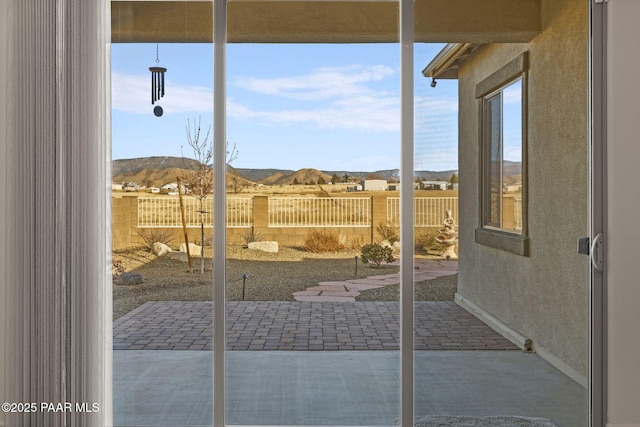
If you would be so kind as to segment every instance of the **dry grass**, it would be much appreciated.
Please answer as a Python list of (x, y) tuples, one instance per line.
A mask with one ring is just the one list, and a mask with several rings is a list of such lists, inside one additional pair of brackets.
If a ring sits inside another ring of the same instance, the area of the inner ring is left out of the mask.
[[(335, 254), (316, 254), (305, 252), (298, 248), (282, 247), (279, 253), (275, 254), (249, 250), (240, 245), (229, 245), (227, 249), (227, 259), (225, 268), (227, 301), (241, 300), (242, 284), (242, 275), (247, 273), (245, 300), (260, 301), (293, 301), (293, 293), (316, 285), (322, 281), (341, 281), (356, 278), (354, 256), (359, 253), (347, 251)], [(207, 269), (204, 275), (190, 272), (186, 263), (166, 257), (157, 258), (142, 248), (114, 252), (114, 258), (119, 260), (126, 270), (142, 273), (144, 280), (141, 285), (133, 286), (113, 285), (113, 320), (118, 318), (148, 301), (212, 301), (213, 277), (211, 251), (205, 252)], [(452, 300), (457, 288), (457, 275), (415, 283), (415, 301), (435, 301)], [(394, 285), (362, 292), (357, 301), (399, 301), (399, 287)], [(379, 269), (372, 270), (360, 264), (356, 277), (361, 278), (376, 274), (390, 274), (399, 271), (399, 266), (384, 265)]]
[[(316, 285), (321, 281), (341, 281), (371, 275), (371, 270), (360, 265), (356, 277), (354, 259), (357, 252), (344, 252), (328, 254), (316, 254), (305, 252), (301, 248), (281, 247), (278, 254), (250, 250), (240, 245), (228, 245), (227, 250), (227, 259), (225, 264), (226, 290), (227, 300), (241, 300), (242, 275), (247, 273), (245, 300), (266, 301), (293, 301), (293, 293)], [(114, 252), (114, 258), (120, 259), (127, 271), (136, 271), (143, 275), (144, 280), (141, 285), (133, 286), (114, 285), (113, 298), (114, 320), (148, 301), (212, 301), (212, 287), (213, 279), (211, 250), (205, 251), (207, 268), (205, 274), (194, 273), (190, 272), (186, 263), (166, 257), (157, 258), (142, 248)], [(397, 272), (399, 268), (395, 266), (385, 266), (375, 274), (384, 274)]]
[(332, 230), (312, 230), (307, 235), (303, 245), (303, 249), (309, 252), (318, 253), (339, 252), (344, 249), (344, 245), (341, 243), (339, 234)]

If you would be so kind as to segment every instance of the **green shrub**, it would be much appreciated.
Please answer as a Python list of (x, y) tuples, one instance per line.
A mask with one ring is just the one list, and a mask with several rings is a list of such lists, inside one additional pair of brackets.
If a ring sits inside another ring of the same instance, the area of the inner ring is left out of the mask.
[(306, 251), (317, 253), (332, 252), (338, 252), (344, 250), (344, 245), (341, 243), (340, 238), (337, 232), (330, 230), (313, 230), (306, 235), (303, 247)]
[(376, 268), (379, 268), (381, 263), (384, 262), (389, 263), (394, 261), (393, 253), (393, 249), (388, 246), (383, 246), (377, 242), (373, 244), (367, 244), (362, 247), (362, 252), (361, 256), (362, 262), (366, 264), (371, 263), (376, 265)]

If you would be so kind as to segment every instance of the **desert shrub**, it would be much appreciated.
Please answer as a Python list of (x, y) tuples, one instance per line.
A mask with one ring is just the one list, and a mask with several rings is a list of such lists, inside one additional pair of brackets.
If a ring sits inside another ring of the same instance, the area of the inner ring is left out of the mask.
[(378, 234), (382, 240), (386, 240), (392, 244), (400, 240), (399, 236), (399, 232), (398, 228), (382, 224), (378, 224), (376, 230)]
[(365, 239), (360, 236), (356, 236), (351, 239), (351, 240), (348, 245), (348, 249), (352, 251), (360, 251), (364, 244), (365, 244)]
[(440, 252), (442, 249), (442, 245), (435, 240), (439, 234), (437, 229), (433, 228), (428, 228), (415, 232), (415, 249), (417, 253), (423, 253)]
[(306, 251), (317, 253), (332, 252), (342, 251), (344, 247), (337, 232), (330, 230), (313, 230), (306, 235), (303, 247)]
[(252, 242), (258, 242), (263, 240), (263, 236), (258, 232), (255, 231), (253, 227), (252, 227), (248, 230), (247, 230), (243, 236), (243, 239), (245, 243), (245, 245), (247, 245)]
[(375, 264), (376, 268), (379, 268), (381, 263), (385, 262), (389, 263), (394, 261), (393, 253), (393, 249), (391, 247), (382, 245), (377, 243), (367, 244), (362, 247), (361, 256), (362, 262), (366, 264)]
[(159, 242), (170, 246), (174, 239), (174, 235), (171, 230), (167, 229), (157, 228), (149, 228), (147, 229), (138, 229), (137, 233), (143, 240), (146, 248), (147, 248), (151, 251), (154, 243)]
[(199, 246), (207, 247), (212, 247), (213, 245), (213, 232), (211, 231), (209, 232), (205, 231), (204, 240), (204, 244), (203, 244), (201, 235), (200, 233), (195, 236), (194, 237), (193, 243)]

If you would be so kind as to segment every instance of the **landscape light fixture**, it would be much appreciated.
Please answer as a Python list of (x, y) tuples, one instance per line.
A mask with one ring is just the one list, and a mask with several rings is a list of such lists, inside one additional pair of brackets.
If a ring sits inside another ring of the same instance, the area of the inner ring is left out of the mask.
[[(157, 66), (148, 68), (152, 74), (151, 94), (152, 106), (163, 97), (165, 93), (165, 82), (164, 73), (168, 70), (165, 68)], [(163, 114), (163, 110), (160, 105), (156, 105), (153, 110), (155, 116), (160, 118)], [(159, 49), (157, 44), (156, 55), (156, 64), (159, 64)]]

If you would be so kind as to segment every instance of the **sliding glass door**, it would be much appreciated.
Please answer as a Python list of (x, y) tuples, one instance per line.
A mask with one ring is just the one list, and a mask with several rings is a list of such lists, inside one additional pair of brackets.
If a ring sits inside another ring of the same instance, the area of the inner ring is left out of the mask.
[[(228, 2), (225, 64), (226, 134), (223, 140), (230, 154), (235, 147), (239, 156), (227, 159), (225, 185), (227, 222), (225, 244), (225, 305), (226, 312), (225, 359), (225, 423), (235, 425), (391, 425), (400, 415), (399, 300), (380, 302), (385, 289), (368, 276), (379, 276), (378, 283), (398, 287), (400, 268), (390, 241), (389, 260), (367, 259), (386, 232), (388, 183), (398, 185), (400, 165), (400, 68), (398, 39), (398, 4), (301, 2), (248, 4)], [(250, 207), (251, 222), (234, 222), (245, 206)], [(388, 33), (368, 35), (362, 31), (380, 30), (386, 25)]]
[[(157, 348), (116, 348), (115, 362), (123, 367), (115, 390), (130, 390), (116, 399), (116, 421), (164, 425), (159, 413), (118, 418), (118, 410), (133, 414), (138, 393), (153, 382), (137, 383), (129, 375), (131, 367), (160, 366), (180, 379), (165, 398), (184, 403), (189, 378), (197, 384), (200, 419), (178, 411), (170, 423), (229, 425), (392, 425), (397, 418), (407, 427), (416, 419), (458, 425), (470, 417), (479, 422), (542, 418), (559, 426), (588, 426), (590, 285), (589, 260), (575, 251), (576, 239), (589, 235), (589, 145), (588, 126), (587, 1), (529, 2), (524, 6), (507, 0), (484, 5), (446, 1), (356, 2), (222, 2), (121, 2), (127, 18), (146, 3), (149, 9), (133, 22), (172, 22), (167, 16), (186, 16), (176, 34), (162, 33), (164, 41), (195, 40), (213, 51), (213, 84), (199, 87), (209, 98), (205, 123), (188, 122), (181, 158), (192, 140), (206, 141), (203, 158), (193, 158), (204, 173), (183, 190), (194, 199), (193, 222), (177, 219), (176, 238), (204, 249), (205, 256), (184, 267), (195, 281), (205, 277), (206, 297), (196, 283), (174, 291), (151, 313), (133, 312), (119, 339), (152, 321), (148, 335), (170, 320), (186, 330), (204, 325), (203, 340), (159, 354)], [(169, 217), (138, 194), (135, 205), (138, 230), (149, 216)], [(166, 115), (171, 115), (171, 72), (183, 65), (167, 66)], [(147, 44), (158, 55), (184, 46)], [(196, 193), (203, 178), (210, 184), (200, 206)], [(129, 41), (149, 36), (132, 25)], [(185, 104), (198, 104), (198, 83)], [(122, 287), (118, 295), (134, 292)]]

